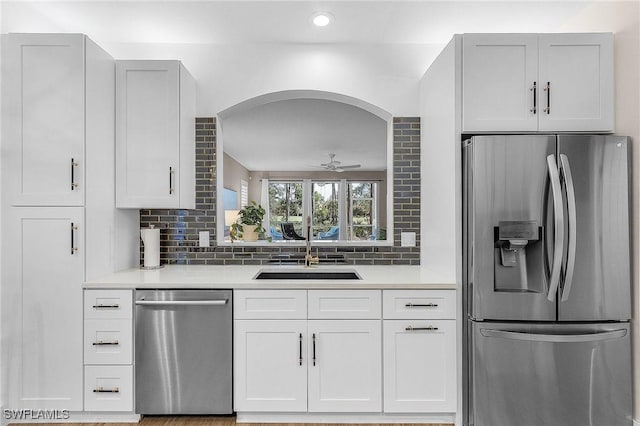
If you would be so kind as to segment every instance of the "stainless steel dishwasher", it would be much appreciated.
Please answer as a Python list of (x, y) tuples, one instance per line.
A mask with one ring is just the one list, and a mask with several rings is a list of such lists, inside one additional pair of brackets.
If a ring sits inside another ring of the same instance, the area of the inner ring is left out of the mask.
[(135, 413), (142, 414), (228, 414), (233, 413), (232, 402), (232, 290), (136, 290), (135, 313)]

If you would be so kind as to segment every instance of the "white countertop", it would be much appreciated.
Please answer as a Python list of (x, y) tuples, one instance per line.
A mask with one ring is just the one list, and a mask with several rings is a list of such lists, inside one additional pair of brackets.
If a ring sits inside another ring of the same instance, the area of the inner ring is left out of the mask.
[(386, 289), (456, 289), (455, 281), (434, 270), (419, 266), (377, 266), (343, 265), (321, 265), (310, 268), (314, 270), (335, 271), (355, 270), (361, 276), (362, 280), (255, 280), (254, 278), (260, 270), (279, 271), (307, 270), (302, 266), (295, 265), (215, 266), (193, 265), (170, 265), (158, 270), (144, 270), (137, 268), (121, 271), (99, 279), (89, 281), (84, 284), (84, 288), (158, 288), (265, 289)]

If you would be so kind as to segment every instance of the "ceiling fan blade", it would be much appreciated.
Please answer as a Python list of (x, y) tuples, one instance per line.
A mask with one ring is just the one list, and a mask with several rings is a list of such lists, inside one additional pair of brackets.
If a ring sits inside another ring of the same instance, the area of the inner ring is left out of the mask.
[(361, 166), (360, 164), (355, 164), (353, 165), (348, 165), (340, 166), (341, 169), (350, 169), (362, 167)]

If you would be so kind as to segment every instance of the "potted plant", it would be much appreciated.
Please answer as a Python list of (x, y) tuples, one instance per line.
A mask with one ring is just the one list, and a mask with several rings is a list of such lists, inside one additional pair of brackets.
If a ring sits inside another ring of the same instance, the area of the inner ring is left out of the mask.
[(265, 230), (262, 225), (265, 212), (264, 208), (253, 200), (251, 203), (239, 210), (237, 221), (231, 225), (230, 234), (230, 238), (232, 242), (237, 238), (241, 238), (245, 241), (257, 241), (259, 238), (264, 239)]

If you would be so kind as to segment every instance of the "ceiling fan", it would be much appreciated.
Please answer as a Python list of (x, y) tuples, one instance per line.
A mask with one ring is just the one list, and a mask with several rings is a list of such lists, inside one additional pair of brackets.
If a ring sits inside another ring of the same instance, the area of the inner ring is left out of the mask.
[(341, 161), (335, 160), (335, 153), (329, 153), (330, 161), (327, 163), (321, 163), (319, 166), (329, 171), (342, 172), (347, 169), (354, 169), (362, 166), (359, 164), (346, 165), (342, 165)]

